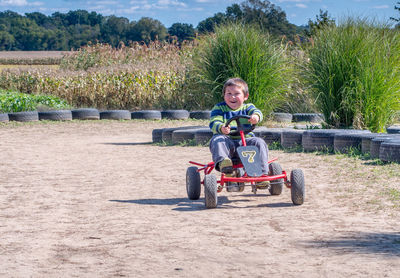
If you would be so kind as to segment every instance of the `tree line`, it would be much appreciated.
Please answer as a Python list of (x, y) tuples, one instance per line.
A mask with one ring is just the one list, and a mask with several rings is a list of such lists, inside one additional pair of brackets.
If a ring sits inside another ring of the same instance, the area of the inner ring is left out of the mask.
[(116, 47), (121, 43), (127, 44), (137, 41), (147, 43), (154, 40), (176, 40), (180, 42), (194, 39), (196, 35), (214, 31), (214, 25), (222, 24), (231, 21), (242, 22), (248, 24), (255, 24), (274, 35), (292, 37), (302, 29), (288, 22), (285, 12), (279, 7), (267, 1), (255, 0), (248, 0), (238, 4), (228, 6), (225, 13), (218, 13), (200, 22), (196, 28), (191, 24), (175, 23), (167, 29), (160, 21), (145, 16), (137, 21), (131, 21), (124, 17), (112, 16), (104, 16), (98, 13), (81, 10), (70, 11), (66, 13), (56, 12), (49, 16), (38, 12), (19, 14), (10, 10), (0, 12), (0, 50), (69, 50), (78, 48), (92, 42), (106, 43)]

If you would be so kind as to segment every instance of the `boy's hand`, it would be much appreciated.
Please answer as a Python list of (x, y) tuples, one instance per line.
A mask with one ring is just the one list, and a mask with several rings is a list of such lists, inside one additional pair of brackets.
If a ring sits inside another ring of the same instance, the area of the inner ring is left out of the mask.
[(221, 126), (221, 131), (223, 134), (228, 135), (229, 134), (231, 130), (230, 126), (223, 126), (222, 128)]
[(258, 123), (260, 119), (259, 115), (255, 114), (254, 114), (252, 115), (251, 115), (249, 120), (248, 120), (252, 125), (253, 123), (253, 125)]

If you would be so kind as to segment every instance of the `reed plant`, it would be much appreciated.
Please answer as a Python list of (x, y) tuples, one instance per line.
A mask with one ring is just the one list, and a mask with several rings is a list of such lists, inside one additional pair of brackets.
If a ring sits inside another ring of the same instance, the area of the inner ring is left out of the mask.
[(202, 85), (202, 97), (207, 99), (211, 103), (216, 103), (222, 100), (221, 94), (224, 82), (231, 77), (240, 77), (248, 83), (250, 92), (249, 101), (253, 103), (266, 114), (270, 113), (284, 101), (284, 95), (289, 89), (291, 81), (291, 73), (293, 69), (291, 65), (289, 57), (286, 52), (287, 45), (282, 44), (271, 37), (254, 26), (233, 23), (223, 26), (217, 26), (215, 29), (215, 34), (208, 34), (199, 38), (199, 43), (194, 58), (194, 74), (198, 75), (198, 80)]
[(313, 39), (312, 46), (306, 50), (310, 61), (304, 65), (305, 79), (313, 91), (319, 108), (324, 115), (328, 124), (335, 127), (343, 127), (366, 128), (374, 132), (383, 132), (386, 126), (392, 123), (396, 115), (400, 110), (400, 33), (390, 29), (383, 25), (367, 19), (353, 18), (347, 18), (336, 26), (328, 26), (318, 31)]

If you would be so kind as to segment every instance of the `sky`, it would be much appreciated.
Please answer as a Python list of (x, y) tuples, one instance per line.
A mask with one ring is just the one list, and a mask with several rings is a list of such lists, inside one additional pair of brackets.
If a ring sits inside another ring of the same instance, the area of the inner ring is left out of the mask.
[[(220, 12), (224, 13), (227, 7), (235, 3), (241, 3), (245, 0), (234, 1), (236, 0), (106, 0), (94, 1), (72, 0), (0, 0), (0, 11), (10, 10), (18, 13), (22, 15), (32, 12), (40, 12), (47, 15), (57, 12), (66, 13), (71, 10), (83, 9), (90, 12), (94, 11), (104, 16), (113, 15), (119, 16), (127, 18), (131, 21), (136, 21), (143, 17), (149, 17), (159, 20), (168, 28), (174, 23), (183, 23), (192, 24), (195, 28), (200, 21), (212, 16), (216, 13)], [(298, 25), (306, 25), (309, 19), (315, 21), (316, 16), (319, 15), (319, 10), (328, 11), (329, 16), (337, 21), (349, 16), (365, 17), (383, 22), (387, 22), (392, 23), (390, 17), (400, 18), (400, 13), (394, 7), (400, 0), (283, 0), (270, 0), (270, 2), (281, 8), (286, 14), (289, 22)]]

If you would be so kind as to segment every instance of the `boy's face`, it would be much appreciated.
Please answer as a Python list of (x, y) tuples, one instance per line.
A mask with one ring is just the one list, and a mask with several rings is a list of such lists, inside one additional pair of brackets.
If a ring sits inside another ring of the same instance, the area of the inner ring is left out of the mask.
[(248, 94), (246, 97), (241, 87), (237, 86), (227, 86), (225, 90), (224, 96), (224, 100), (231, 109), (235, 110), (241, 107), (246, 100), (248, 99)]

